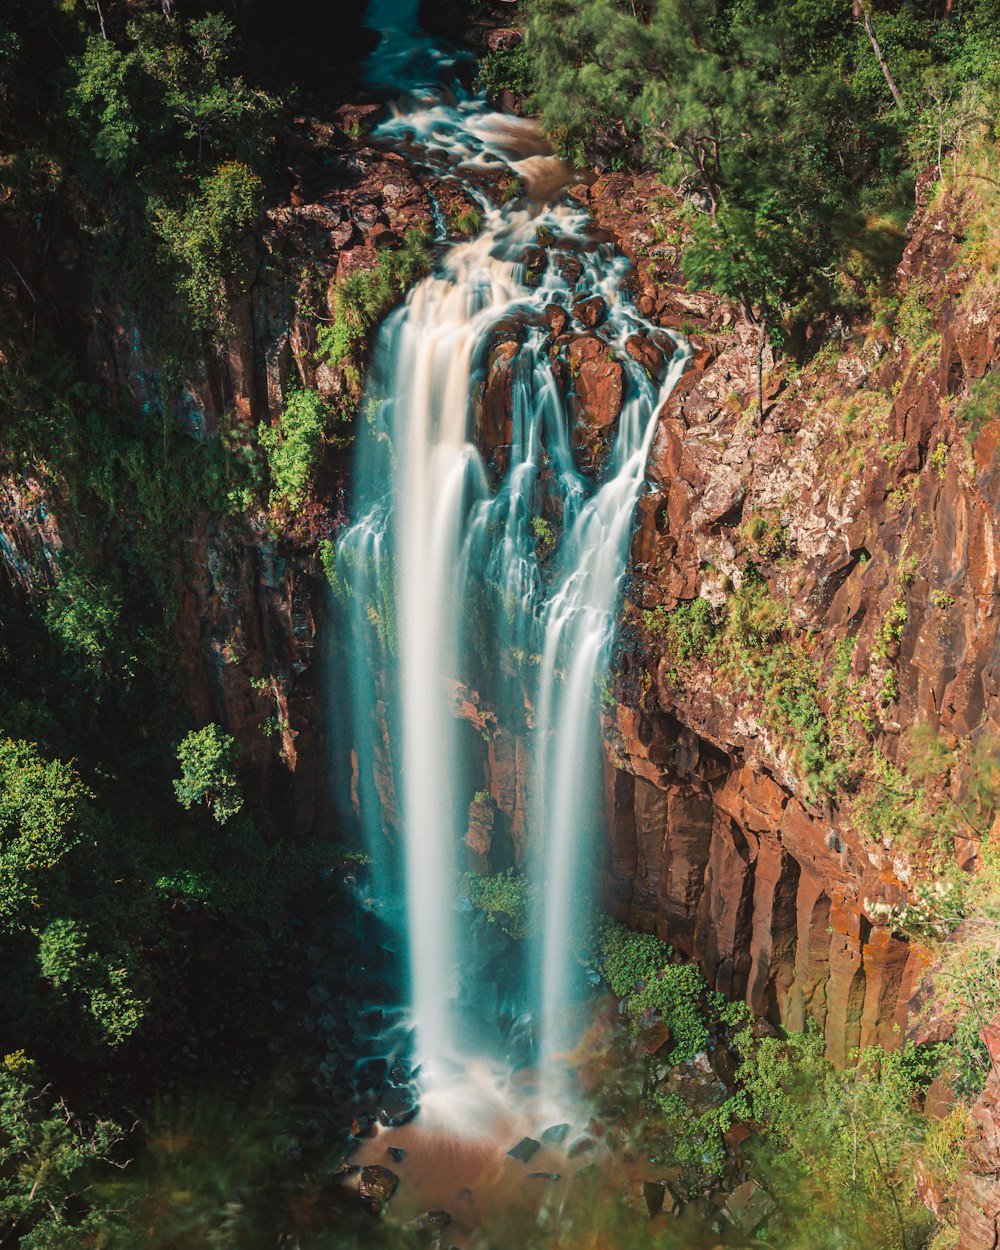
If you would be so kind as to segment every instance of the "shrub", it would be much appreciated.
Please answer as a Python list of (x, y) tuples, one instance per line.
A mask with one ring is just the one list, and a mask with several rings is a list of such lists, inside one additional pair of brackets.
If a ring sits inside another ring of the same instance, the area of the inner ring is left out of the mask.
[(530, 911), (537, 893), (537, 886), (533, 887), (525, 876), (509, 869), (490, 877), (468, 872), (463, 879), (463, 892), (473, 906), (484, 912), (491, 923), (498, 923), (503, 931), (514, 940), (522, 940), (529, 935)]
[(66, 994), (81, 996), (86, 1002), (89, 1012), (105, 1041), (117, 1046), (135, 1032), (143, 1017), (144, 1003), (131, 986), (130, 955), (123, 951), (117, 959), (103, 957), (89, 949), (87, 928), (73, 919), (56, 918), (46, 926), (39, 938), (39, 964), (43, 977)]
[(529, 53), (523, 41), (515, 47), (490, 51), (480, 60), (477, 75), (477, 87), (494, 101), (506, 90), (522, 96), (526, 95), (531, 88), (531, 65)]
[(224, 824), (241, 809), (244, 800), (234, 769), (238, 748), (235, 740), (213, 722), (199, 730), (189, 732), (178, 746), (177, 759), (181, 766), (181, 776), (172, 783), (178, 800), (186, 810), (198, 803), (204, 803), (219, 824)]
[(81, 841), (93, 796), (72, 766), (59, 760), (46, 761), (30, 741), (0, 740), (0, 930), (15, 928), (26, 909), (38, 907), (44, 890), (50, 889), (49, 874)]
[(211, 329), (223, 323), (227, 299), (226, 282), (240, 280), (249, 270), (249, 260), (240, 252), (240, 241), (259, 220), (263, 206), (264, 183), (248, 165), (230, 160), (199, 181), (199, 194), (186, 200), (182, 208), (176, 209), (162, 205), (156, 210), (156, 228), (166, 246), (169, 259), (179, 265), (181, 271), (180, 288), (185, 295), (195, 327)]
[(272, 484), (272, 505), (283, 502), (295, 508), (304, 502), (320, 461), (327, 429), (332, 413), (324, 399), (315, 391), (295, 390), (289, 396), (280, 421), (274, 425), (260, 425), (258, 432), (260, 443), (267, 455)]
[(321, 326), (318, 335), (319, 351), (331, 365), (348, 364), (365, 339), (367, 330), (389, 311), (409, 285), (428, 271), (430, 266), (430, 248), (428, 236), (420, 231), (411, 231), (399, 249), (384, 249), (379, 252), (376, 264), (372, 269), (356, 270), (337, 283), (335, 294), (334, 318), (330, 326)]

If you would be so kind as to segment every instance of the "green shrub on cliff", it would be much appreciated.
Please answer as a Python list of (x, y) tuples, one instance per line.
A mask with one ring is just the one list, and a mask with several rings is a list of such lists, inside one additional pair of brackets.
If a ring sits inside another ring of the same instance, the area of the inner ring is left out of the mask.
[(94, 797), (70, 763), (45, 759), (33, 743), (8, 739), (0, 741), (0, 931), (9, 931), (25, 923), (30, 915), (39, 916), (43, 899), (52, 896), (52, 873), (86, 836), (90, 818), (90, 803)]
[(116, 1201), (101, 1200), (99, 1185), (110, 1186), (113, 1176), (120, 1180), (120, 1148), (126, 1136), (118, 1124), (103, 1118), (86, 1126), (68, 1112), (66, 1106), (39, 1077), (35, 1064), (20, 1051), (6, 1055), (0, 1063), (0, 1234), (25, 1250), (76, 1250), (80, 1247), (108, 1247), (114, 1229), (123, 1232), (130, 1222), (127, 1213), (135, 1199), (119, 1191)]
[(309, 390), (295, 390), (290, 393), (280, 420), (276, 425), (260, 425), (258, 432), (259, 441), (267, 456), (272, 484), (272, 504), (283, 503), (293, 508), (303, 504), (320, 462), (327, 431), (335, 416), (333, 410), (317, 392)]
[(230, 297), (237, 292), (225, 288), (244, 279), (250, 270), (250, 262), (241, 249), (241, 243), (260, 219), (264, 197), (264, 182), (252, 169), (242, 162), (227, 161), (199, 180), (198, 194), (185, 200), (180, 209), (161, 204), (154, 207), (156, 228), (166, 245), (168, 258), (181, 267), (180, 287), (186, 297), (195, 326), (209, 330), (223, 323)]
[(177, 759), (181, 767), (181, 776), (172, 783), (177, 799), (184, 808), (188, 809), (197, 804), (204, 804), (218, 823), (222, 825), (239, 812), (244, 800), (234, 768), (238, 753), (236, 742), (216, 724), (210, 723), (199, 730), (189, 732), (178, 746)]
[(119, 1045), (139, 1027), (143, 1017), (145, 1004), (135, 988), (137, 977), (134, 956), (121, 944), (113, 955), (99, 953), (92, 948), (86, 926), (69, 917), (58, 917), (49, 922), (39, 937), (39, 966), (43, 977), (66, 998), (82, 1000), (103, 1039), (113, 1046)]
[(242, 237), (258, 220), (262, 206), (266, 136), (277, 102), (228, 70), (234, 26), (218, 12), (184, 22), (148, 12), (128, 23), (120, 43), (92, 33), (79, 56), (70, 57), (68, 82), (62, 107), (75, 145), (67, 151), (67, 161), (76, 168), (86, 195), (80, 206), (88, 228), (100, 243), (105, 270), (142, 318), (142, 332), (156, 337), (161, 348), (183, 353), (192, 328), (217, 329), (225, 306), (223, 285), (240, 279), (248, 266), (240, 246)]
[(797, 323), (836, 308), (850, 315), (866, 307), (898, 261), (914, 175), (952, 146), (959, 148), (997, 111), (1000, 32), (995, 0), (972, 0), (949, 7), (946, 18), (919, 0), (873, 5), (752, 0), (527, 0), (523, 65), (532, 98), (552, 139), (572, 161), (618, 168), (640, 164), (659, 170), (689, 197), (691, 241), (681, 260), (687, 280), (735, 300), (757, 329), (762, 353), (769, 337), (777, 346)]
[(798, 634), (792, 625), (787, 604), (772, 597), (765, 581), (751, 569), (745, 574), (743, 584), (716, 609), (703, 597), (677, 606), (672, 612), (659, 608), (643, 613), (644, 628), (670, 665), (670, 681), (682, 691), (692, 666), (707, 663), (732, 692), (753, 701), (764, 724), (791, 756), (798, 775), (813, 798), (838, 795), (846, 779), (845, 765), (838, 751), (838, 737), (822, 702), (819, 674), (812, 660), (809, 640)]
[(331, 366), (350, 365), (352, 356), (364, 341), (368, 330), (388, 312), (412, 283), (430, 270), (430, 242), (428, 236), (418, 229), (407, 233), (400, 248), (384, 248), (379, 251), (375, 266), (370, 269), (358, 269), (338, 281), (335, 292), (334, 318), (330, 326), (321, 326), (318, 333), (319, 352)]
[(485, 876), (474, 873), (466, 873), (463, 878), (462, 888), (471, 905), (484, 912), (491, 923), (498, 923), (501, 929), (512, 939), (520, 941), (527, 937), (530, 930), (531, 910), (537, 899), (537, 886), (533, 888), (526, 876), (510, 869), (491, 876)]
[(737, 1074), (746, 1116), (758, 1125), (761, 1142), (752, 1152), (757, 1173), (779, 1201), (767, 1224), (769, 1241), (792, 1250), (830, 1250), (843, 1245), (864, 1245), (876, 1250), (904, 1250), (921, 1244), (935, 1223), (917, 1192), (915, 1165), (928, 1125), (919, 1112), (919, 1097), (941, 1062), (933, 1047), (912, 1045), (892, 1052), (875, 1047), (863, 1050), (856, 1065), (838, 1071), (826, 1058), (824, 1038), (814, 1026), (805, 1032), (765, 1039), (750, 1049)]

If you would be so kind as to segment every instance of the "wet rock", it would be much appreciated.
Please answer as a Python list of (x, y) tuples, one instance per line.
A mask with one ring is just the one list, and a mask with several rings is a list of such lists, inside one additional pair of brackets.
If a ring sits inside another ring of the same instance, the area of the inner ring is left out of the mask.
[(507, 1153), (509, 1156), (526, 1163), (533, 1157), (540, 1147), (540, 1142), (529, 1137), (525, 1137)]
[(407, 1062), (401, 1059), (396, 1059), (393, 1064), (389, 1074), (389, 1082), (395, 1085), (406, 1085), (412, 1080), (413, 1076), (410, 1066)]
[(512, 339), (499, 342), (491, 353), (487, 365), (485, 386), (482, 403), (480, 426), (480, 442), (485, 450), (491, 450), (509, 443), (511, 433), (512, 365), (520, 349), (520, 344)]
[(399, 1183), (398, 1177), (389, 1169), (380, 1165), (369, 1165), (362, 1168), (359, 1185), (359, 1192), (362, 1198), (376, 1208), (385, 1205), (392, 1197)]
[(539, 1179), (551, 1181), (557, 1181), (561, 1179), (561, 1174), (556, 1172), (546, 1172), (539, 1171), (528, 1173), (528, 1179)]
[(571, 288), (576, 286), (582, 276), (584, 268), (583, 263), (578, 257), (571, 255), (560, 255), (556, 261), (557, 270)]
[(552, 338), (556, 338), (564, 332), (569, 320), (566, 310), (558, 304), (552, 303), (545, 309), (545, 315)]
[(664, 1186), (656, 1182), (644, 1182), (642, 1188), (643, 1199), (648, 1213), (651, 1217), (659, 1214), (663, 1210), (666, 1190)]
[(398, 235), (387, 225), (375, 225), (369, 235), (369, 243), (376, 248), (396, 248), (399, 244)]
[(393, 1146), (388, 1146), (386, 1152), (389, 1158), (396, 1163), (402, 1163), (406, 1156), (407, 1152), (404, 1148)]
[(489, 31), (486, 37), (486, 45), (490, 51), (510, 50), (518, 46), (522, 42), (523, 32), (517, 27), (503, 27)]
[(723, 1210), (724, 1217), (736, 1228), (745, 1235), (751, 1235), (767, 1218), (775, 1208), (776, 1204), (771, 1195), (754, 1181), (748, 1180), (731, 1193), (726, 1200)]
[(572, 1159), (577, 1157), (584, 1153), (593, 1149), (596, 1143), (592, 1138), (584, 1136), (576, 1140), (570, 1147), (567, 1152), (568, 1158)]
[(546, 1144), (561, 1144), (565, 1139), (571, 1128), (570, 1123), (562, 1123), (550, 1127), (543, 1131), (540, 1136), (542, 1142)]
[(426, 1212), (416, 1220), (415, 1224), (418, 1229), (440, 1232), (452, 1222), (452, 1218), (449, 1212), (441, 1209)]
[(594, 328), (603, 322), (607, 314), (607, 307), (603, 298), (599, 296), (592, 296), (573, 305), (573, 314), (576, 319), (589, 328)]
[(411, 1086), (388, 1086), (380, 1098), (377, 1114), (378, 1122), (387, 1127), (398, 1127), (407, 1123), (415, 1117), (419, 1108), (416, 1092)]
[(622, 367), (607, 344), (595, 336), (582, 336), (572, 340), (567, 350), (581, 422), (595, 430), (605, 430), (617, 420), (621, 410), (623, 390), (623, 374)]
[(662, 378), (666, 369), (666, 359), (662, 350), (657, 346), (644, 334), (638, 334), (629, 337), (626, 343), (626, 351), (635, 360), (656, 380)]

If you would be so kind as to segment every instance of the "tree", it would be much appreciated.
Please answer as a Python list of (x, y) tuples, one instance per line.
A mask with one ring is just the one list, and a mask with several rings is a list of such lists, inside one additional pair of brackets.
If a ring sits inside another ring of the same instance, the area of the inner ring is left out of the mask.
[(38, 909), (50, 874), (83, 838), (91, 793), (70, 763), (44, 760), (33, 743), (8, 739), (0, 741), (0, 930), (15, 930), (31, 910)]
[(178, 800), (186, 810), (198, 803), (204, 803), (219, 824), (223, 824), (240, 811), (244, 801), (234, 767), (238, 754), (236, 741), (216, 724), (212, 723), (199, 730), (189, 732), (178, 746), (177, 759), (181, 766), (181, 776), (172, 783)]
[(904, 107), (904, 101), (889, 66), (882, 48), (872, 24), (870, 8), (870, 0), (852, 0), (852, 15), (854, 20), (862, 22), (872, 46), (873, 51), (895, 101), (900, 108)]

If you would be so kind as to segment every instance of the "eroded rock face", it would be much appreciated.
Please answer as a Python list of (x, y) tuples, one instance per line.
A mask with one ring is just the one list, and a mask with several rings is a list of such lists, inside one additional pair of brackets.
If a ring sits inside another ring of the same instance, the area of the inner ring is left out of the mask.
[[(811, 660), (823, 683), (846, 645), (850, 680), (874, 709), (867, 749), (904, 768), (910, 727), (924, 721), (953, 741), (1000, 727), (1000, 635), (992, 607), (998, 595), (994, 481), (999, 422), (988, 421), (968, 439), (960, 409), (972, 383), (990, 367), (1000, 333), (1000, 297), (987, 282), (970, 298), (959, 252), (964, 192), (937, 217), (918, 216), (896, 280), (901, 298), (924, 299), (933, 331), (922, 345), (871, 336), (844, 349), (830, 365), (791, 379), (765, 357), (764, 414), (756, 413), (756, 335), (717, 299), (684, 290), (678, 269), (684, 227), (649, 229), (662, 189), (621, 174), (571, 190), (636, 261), (634, 285), (639, 308), (665, 330), (682, 326), (694, 349), (693, 361), (660, 416), (649, 461), (650, 490), (639, 505), (623, 614), (617, 709), (605, 725), (610, 836), (604, 873), (608, 906), (629, 925), (656, 932), (700, 963), (712, 985), (793, 1028), (816, 1019), (838, 1063), (866, 1043), (898, 1044), (922, 970), (920, 955), (879, 919), (878, 905), (903, 901), (919, 865), (890, 841), (859, 833), (848, 803), (819, 798), (801, 779), (795, 748), (770, 725), (760, 695), (725, 684), (695, 663), (678, 684), (671, 663), (643, 633), (640, 613), (703, 597), (718, 605), (756, 569), (800, 630), (811, 630)], [(614, 367), (596, 329), (561, 340), (571, 325), (561, 309), (548, 320), (554, 343), (564, 349), (582, 428), (597, 436), (616, 419), (619, 399)], [(488, 766), (492, 799), (510, 821), (520, 857), (533, 789), (520, 729), (496, 725)], [(655, 375), (665, 367), (664, 345), (647, 337), (628, 341), (626, 351)], [(965, 869), (975, 868), (975, 840), (963, 839), (955, 852)]]

